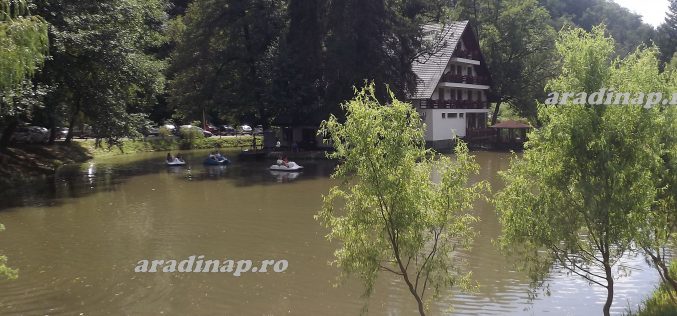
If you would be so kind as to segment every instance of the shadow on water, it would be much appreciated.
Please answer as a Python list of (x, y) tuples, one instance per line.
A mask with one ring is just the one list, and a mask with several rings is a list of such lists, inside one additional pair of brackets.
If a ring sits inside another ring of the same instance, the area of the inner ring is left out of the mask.
[(41, 207), (49, 207), (61, 205), (67, 199), (80, 198), (95, 193), (117, 190), (120, 186), (133, 177), (164, 173), (173, 175), (186, 181), (232, 181), (235, 186), (273, 185), (329, 177), (336, 166), (335, 162), (323, 160), (303, 162), (304, 172), (275, 172), (267, 169), (274, 161), (238, 161), (236, 151), (224, 152), (234, 162), (227, 166), (206, 166), (201, 163), (209, 150), (198, 150), (182, 153), (188, 165), (177, 167), (167, 167), (164, 162), (165, 153), (161, 152), (97, 159), (83, 164), (69, 165), (60, 168), (55, 175), (20, 185), (0, 193), (0, 211), (11, 208), (28, 206)]

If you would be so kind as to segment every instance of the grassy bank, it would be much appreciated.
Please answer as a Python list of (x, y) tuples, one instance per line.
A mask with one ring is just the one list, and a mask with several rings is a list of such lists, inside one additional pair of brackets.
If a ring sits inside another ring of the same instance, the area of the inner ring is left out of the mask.
[[(157, 151), (174, 151), (195, 149), (236, 148), (249, 148), (252, 143), (252, 136), (244, 136), (242, 137), (216, 137), (208, 138), (200, 137), (185, 139), (174, 137), (145, 139), (147, 140), (123, 140), (120, 145), (109, 148), (105, 146), (96, 148), (94, 140), (75, 141), (69, 144), (59, 143), (52, 145), (21, 145), (9, 148), (0, 154), (0, 188), (10, 186), (36, 178), (54, 174), (57, 168), (65, 164), (81, 163), (93, 158)], [(257, 145), (261, 145), (261, 138), (257, 138)]]
[(0, 153), (0, 188), (10, 186), (19, 183), (29, 181), (34, 178), (53, 174), (57, 168), (65, 164), (85, 162), (94, 156), (89, 151), (79, 143), (67, 144), (60, 143), (49, 146), (41, 145), (26, 145), (9, 148)]
[[(110, 148), (106, 146), (96, 148), (94, 140), (88, 140), (80, 142), (83, 147), (95, 157), (103, 157), (130, 154), (144, 152), (167, 151), (172, 151), (198, 149), (213, 149), (220, 148), (224, 149), (231, 148), (249, 148), (252, 144), (252, 136), (242, 136), (240, 137), (214, 137), (208, 138), (200, 137), (189, 139), (182, 139), (174, 137), (164, 138), (150, 138), (143, 140), (126, 140), (122, 142), (120, 146), (114, 146)], [(257, 136), (257, 146), (261, 145), (262, 139)]]
[[(650, 298), (645, 301), (637, 312), (629, 313), (628, 316), (672, 316), (677, 315), (677, 303), (672, 301), (664, 285), (661, 285), (652, 295)], [(677, 277), (677, 260), (673, 260), (670, 269), (672, 275)]]

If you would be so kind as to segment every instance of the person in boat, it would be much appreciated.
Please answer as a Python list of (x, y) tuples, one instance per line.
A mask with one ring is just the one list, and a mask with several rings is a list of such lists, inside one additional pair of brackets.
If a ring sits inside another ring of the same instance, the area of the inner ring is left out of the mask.
[(174, 161), (174, 158), (172, 157), (171, 152), (167, 154), (166, 161), (170, 163)]
[(289, 167), (289, 163), (288, 158), (287, 156), (284, 156), (283, 161), (283, 165), (288, 168)]
[(180, 153), (177, 153), (176, 158), (175, 156), (175, 161), (184, 162), (184, 161)]
[(217, 151), (215, 156), (216, 160), (221, 161), (225, 160), (225, 157), (219, 152), (221, 151)]

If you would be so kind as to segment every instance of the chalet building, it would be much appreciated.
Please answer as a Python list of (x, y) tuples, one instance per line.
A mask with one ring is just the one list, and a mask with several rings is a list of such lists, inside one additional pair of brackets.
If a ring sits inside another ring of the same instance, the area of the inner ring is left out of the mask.
[(478, 135), (486, 131), (489, 108), (489, 101), (487, 93), (491, 86), (490, 74), (480, 51), (479, 42), (467, 20), (446, 25), (424, 25), (425, 35), (440, 47), (427, 56), (420, 57), (413, 65), (413, 70), (417, 77), (417, 89), (409, 99), (421, 116), (427, 127), (425, 134), (425, 139), (428, 145), (435, 148), (449, 148), (455, 138), (469, 138), (474, 135)]

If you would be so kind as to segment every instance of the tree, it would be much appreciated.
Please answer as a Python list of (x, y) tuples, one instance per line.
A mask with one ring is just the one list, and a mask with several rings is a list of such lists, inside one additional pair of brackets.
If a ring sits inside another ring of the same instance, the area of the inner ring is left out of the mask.
[(640, 15), (632, 12), (613, 1), (595, 0), (570, 0), (566, 1), (556, 0), (539, 0), (539, 3), (549, 11), (552, 18), (551, 24), (558, 30), (568, 25), (578, 26), (589, 32), (594, 26), (604, 23), (607, 27), (608, 31), (615, 40), (616, 52), (619, 56), (624, 56), (630, 53), (641, 44), (650, 45), (652, 39), (656, 39), (656, 33), (651, 25), (643, 22)]
[(438, 52), (442, 45), (424, 45), (422, 25), (431, 22), (446, 22), (440, 14), (445, 6), (436, 1), (416, 0), (339, 0), (330, 2), (327, 11), (326, 61), (325, 78), (327, 84), (325, 102), (336, 109), (342, 102), (352, 97), (354, 87), (364, 85), (365, 81), (374, 81), (377, 87), (385, 87), (376, 91), (376, 95), (382, 100), (388, 100), (390, 92), (385, 90), (388, 85), (395, 96), (402, 99), (414, 91), (416, 86), (416, 77), (412, 69), (413, 62), (422, 54)]
[[(660, 159), (653, 176), (657, 193), (656, 199), (650, 213), (648, 229), (638, 236), (638, 244), (656, 268), (668, 294), (674, 303), (677, 304), (677, 280), (669, 270), (671, 253), (666, 245), (674, 244), (677, 230), (677, 181), (677, 132), (677, 109), (674, 105), (663, 108), (657, 121), (656, 128), (660, 133), (658, 137), (663, 147), (660, 153)], [(668, 94), (677, 92), (677, 58), (673, 58), (673, 63), (667, 67), (663, 76), (666, 76), (667, 88), (663, 92)], [(648, 67), (655, 67), (655, 59)]]
[(268, 124), (277, 109), (270, 102), (269, 91), (273, 78), (274, 61), (276, 61), (280, 33), (283, 28), (283, 3), (279, 0), (229, 1), (217, 0), (191, 2), (184, 18), (184, 28), (177, 40), (177, 48), (172, 57), (170, 71), (170, 104), (177, 109), (178, 116), (186, 120), (197, 118), (202, 119), (203, 113), (211, 110), (212, 114), (230, 115), (253, 123)]
[[(496, 195), (496, 204), (503, 230), (500, 240), (503, 247), (523, 254), (529, 270), (535, 278), (542, 278), (554, 261), (567, 271), (607, 290), (607, 298), (603, 308), (604, 314), (609, 316), (614, 294), (614, 269), (623, 255), (633, 250), (640, 237), (658, 228), (655, 223), (661, 215), (656, 204), (660, 199), (656, 170), (666, 170), (661, 167), (666, 147), (661, 138), (664, 133), (662, 106), (646, 109), (642, 106), (593, 105), (582, 99), (576, 102), (569, 101), (567, 105), (540, 108), (539, 117), (545, 126), (531, 134), (522, 159), (514, 159), (509, 170), (502, 174), (507, 186)], [(645, 92), (663, 92), (666, 96), (670, 89), (665, 74), (659, 73), (656, 49), (641, 49), (621, 60), (614, 60), (614, 40), (605, 36), (603, 27), (597, 27), (590, 33), (577, 29), (562, 32), (557, 44), (557, 51), (561, 61), (561, 75), (548, 83), (548, 90), (560, 92), (580, 92), (589, 95), (603, 88), (632, 93)], [(650, 211), (656, 207), (656, 215)]]
[(319, 123), (322, 118), (320, 113), (324, 110), (322, 99), (324, 87), (323, 73), (324, 61), (323, 55), (324, 31), (324, 21), (322, 20), (325, 7), (324, 1), (290, 0), (287, 11), (288, 19), (288, 28), (280, 42), (280, 48), (275, 65), (275, 72), (270, 102), (276, 104), (280, 110), (276, 115), (276, 123), (291, 126), (308, 124), (313, 121)]
[[(417, 303), (420, 315), (424, 315), (427, 290), (434, 291), (434, 296), (456, 284), (468, 285), (468, 277), (458, 273), (453, 253), (457, 248), (467, 246), (472, 238), (472, 223), (478, 220), (466, 212), (480, 195), (481, 184), (469, 185), (469, 176), (478, 171), (478, 166), (462, 143), (457, 146), (455, 159), (434, 156), (434, 152), (425, 149), (421, 119), (411, 105), (393, 99), (389, 105), (379, 104), (372, 85), (356, 93), (356, 98), (342, 105), (346, 113), (346, 122), (341, 124), (334, 115), (322, 124), (321, 133), (331, 140), (337, 150), (328, 156), (342, 162), (332, 177), (345, 180), (344, 186), (332, 188), (316, 218), (331, 231), (327, 239), (340, 241), (343, 245), (335, 253), (336, 263), (345, 273), (358, 275), (366, 286), (366, 295), (370, 294), (379, 271), (386, 271), (401, 277)], [(431, 174), (436, 174), (439, 182), (431, 181)]]
[(677, 0), (670, 0), (670, 5), (664, 21), (658, 28), (658, 43), (661, 50), (661, 54), (663, 62), (668, 62), (673, 55), (677, 52)]
[(496, 124), (501, 105), (506, 102), (521, 115), (531, 118), (535, 117), (536, 100), (541, 96), (545, 82), (554, 75), (553, 62), (553, 39), (556, 33), (549, 23), (550, 17), (545, 9), (539, 6), (535, 0), (527, 1), (500, 1), (490, 2), (486, 10), (481, 41), (482, 49), (492, 76), (492, 88), (490, 92), (491, 98), (496, 101), (491, 123)]
[(145, 113), (156, 101), (156, 97), (164, 88), (164, 62), (151, 53), (165, 42), (163, 29), (166, 18), (164, 0), (143, 1), (139, 0), (85, 2), (70, 0), (36, 0), (36, 12), (50, 23), (51, 50), (52, 58), (46, 63), (43, 73), (37, 80), (53, 89), (45, 101), (51, 128), (65, 120), (70, 131), (65, 141), (71, 141), (75, 127), (87, 122), (91, 124), (98, 144), (104, 139), (111, 145), (116, 143), (119, 138), (138, 136), (137, 130), (144, 120)]
[(25, 80), (34, 75), (44, 62), (48, 47), (47, 25), (43, 19), (30, 15), (28, 1), (0, 0), (0, 50), (0, 126), (4, 126), (3, 132), (0, 138), (0, 150), (7, 147), (15, 128), (17, 127), (19, 118), (29, 116), (34, 108), (30, 107), (23, 107), (21, 100), (16, 97), (21, 96), (34, 88)]

